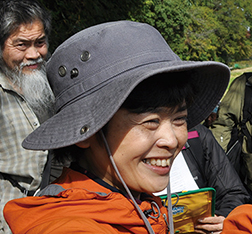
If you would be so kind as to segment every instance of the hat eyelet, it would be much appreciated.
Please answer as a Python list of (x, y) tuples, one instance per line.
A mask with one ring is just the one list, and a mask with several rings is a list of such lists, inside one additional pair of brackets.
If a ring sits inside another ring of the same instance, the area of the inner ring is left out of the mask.
[(70, 73), (72, 79), (77, 77), (79, 74), (79, 72), (77, 68), (73, 68)]
[(67, 68), (63, 65), (61, 65), (58, 70), (58, 74), (62, 77), (64, 77), (65, 76), (67, 72)]
[(84, 63), (85, 62), (89, 60), (91, 56), (89, 52), (90, 51), (83, 51), (83, 53), (81, 55), (81, 59)]
[(88, 132), (89, 130), (89, 126), (88, 125), (84, 125), (80, 130), (80, 134), (82, 135)]

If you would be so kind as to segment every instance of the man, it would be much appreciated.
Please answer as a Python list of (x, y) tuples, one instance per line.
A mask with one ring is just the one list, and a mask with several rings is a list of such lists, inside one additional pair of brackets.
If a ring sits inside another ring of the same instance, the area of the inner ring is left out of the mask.
[(205, 126), (208, 128), (210, 128), (215, 120), (218, 118), (218, 111), (220, 102), (214, 109), (211, 113), (205, 120), (203, 124)]
[(251, 143), (252, 127), (252, 104), (251, 106), (252, 100), (252, 73), (244, 73), (233, 81), (228, 91), (221, 102), (218, 113), (218, 119), (214, 122), (210, 128), (218, 142), (226, 152), (227, 156), (238, 173), (242, 181), (245, 185), (249, 192), (252, 194), (252, 147)]
[[(93, 26), (74, 35), (58, 47), (47, 64), (47, 75), (56, 99), (56, 114), (31, 133), (22, 144), (26, 149), (41, 150), (55, 149), (55, 156), (60, 160), (72, 158), (73, 162), (69, 168), (64, 168), (62, 175), (53, 183), (40, 192), (40, 197), (26, 197), (8, 202), (4, 210), (4, 215), (14, 234), (19, 233), (135, 233), (167, 234), (168, 230), (167, 211), (159, 198), (152, 195), (167, 186), (172, 163), (186, 142), (189, 129), (200, 123), (214, 108), (223, 94), (229, 81), (229, 68), (223, 64), (215, 62), (202, 62), (182, 61), (171, 49), (159, 32), (148, 24), (126, 21), (118, 21)], [(171, 234), (173, 221), (169, 221)]]
[(0, 225), (0, 233), (9, 233), (8, 227), (4, 220), (2, 213), (3, 208), (6, 202), (11, 199), (23, 197), (27, 195), (32, 195), (35, 190), (39, 188), (42, 179), (42, 175), (47, 158), (48, 151), (29, 151), (22, 148), (21, 143), (24, 138), (44, 121), (52, 114), (52, 105), (54, 102), (54, 97), (48, 83), (45, 72), (45, 61), (48, 51), (48, 37), (51, 27), (50, 20), (50, 16), (35, 0), (5, 0), (0, 3), (0, 64), (0, 173), (0, 210), (1, 214)]

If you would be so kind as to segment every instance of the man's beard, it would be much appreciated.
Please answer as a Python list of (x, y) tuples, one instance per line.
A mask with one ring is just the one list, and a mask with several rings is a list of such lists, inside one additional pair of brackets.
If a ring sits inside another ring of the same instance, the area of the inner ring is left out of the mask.
[[(45, 63), (42, 58), (37, 60), (29, 62), (25, 64), (21, 63), (19, 66), (12, 70), (5, 66), (1, 67), (3, 72), (10, 80), (14, 87), (18, 87), (21, 91), (21, 93), (38, 118), (41, 124), (43, 122), (51, 116), (52, 116), (54, 112), (54, 108), (55, 98), (47, 79), (45, 69)], [(28, 74), (24, 74), (22, 71), (24, 66), (29, 65), (35, 64), (38, 63), (42, 63), (41, 68), (39, 69), (33, 70)]]

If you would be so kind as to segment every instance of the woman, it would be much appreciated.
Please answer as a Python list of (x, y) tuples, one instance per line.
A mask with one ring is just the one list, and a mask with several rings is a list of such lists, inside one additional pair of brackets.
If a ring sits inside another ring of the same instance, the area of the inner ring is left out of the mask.
[(172, 51), (158, 31), (146, 24), (127, 21), (120, 21), (98, 25), (77, 33), (57, 48), (47, 65), (47, 74), (56, 98), (56, 114), (27, 137), (23, 143), (24, 148), (40, 150), (54, 149), (57, 159), (70, 158), (73, 162), (69, 168), (65, 168), (61, 176), (36, 197), (11, 201), (5, 208), (5, 218), (14, 233), (67, 233), (78, 232), (101, 233), (168, 233), (168, 221), (167, 212), (159, 199), (151, 194), (162, 190), (168, 185), (170, 168), (174, 159), (187, 141), (187, 130), (202, 121), (216, 105), (223, 94), (229, 79), (229, 68), (222, 64), (213, 62), (183, 62)]

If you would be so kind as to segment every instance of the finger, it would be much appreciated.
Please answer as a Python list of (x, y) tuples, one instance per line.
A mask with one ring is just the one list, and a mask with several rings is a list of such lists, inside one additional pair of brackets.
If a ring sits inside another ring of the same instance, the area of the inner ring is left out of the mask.
[(207, 231), (202, 230), (198, 229), (195, 229), (194, 231), (195, 233), (204, 234), (209, 234), (209, 232)]
[(207, 233), (212, 232), (210, 231), (217, 232), (222, 231), (223, 226), (221, 225), (223, 224), (197, 224), (195, 227), (195, 229), (207, 231)]
[(194, 233), (205, 234), (221, 234), (222, 231), (209, 231), (200, 229), (196, 229), (195, 228)]
[(220, 216), (216, 216), (214, 217), (206, 217), (198, 220), (198, 222), (203, 223), (210, 223), (208, 224), (214, 223), (212, 224), (217, 223), (223, 223), (223, 222), (225, 218), (226, 217)]

